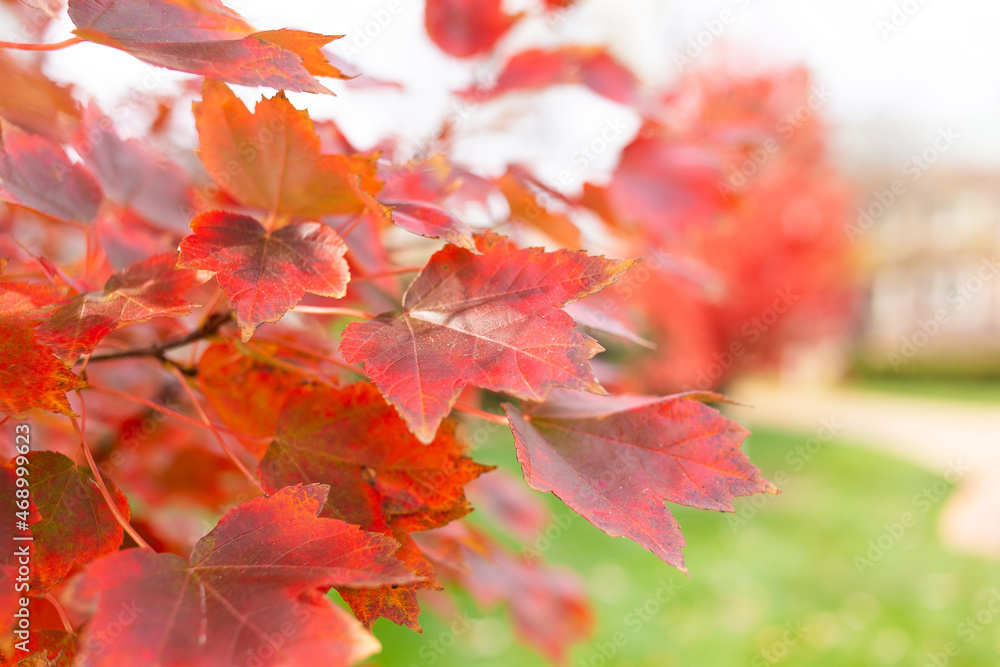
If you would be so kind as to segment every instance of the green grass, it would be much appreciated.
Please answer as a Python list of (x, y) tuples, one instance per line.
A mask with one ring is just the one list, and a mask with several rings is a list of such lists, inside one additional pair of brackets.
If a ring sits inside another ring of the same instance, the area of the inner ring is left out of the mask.
[(957, 378), (951, 379), (912, 377), (887, 375), (862, 375), (848, 382), (847, 387), (880, 393), (978, 403), (1000, 404), (1000, 380), (971, 378), (967, 379)]
[[(682, 525), (689, 545), (685, 550), (690, 580), (631, 542), (606, 536), (578, 516), (545, 555), (550, 562), (567, 565), (583, 576), (600, 622), (592, 640), (573, 649), (572, 666), (650, 666), (818, 665), (831, 667), (934, 664), (927, 655), (950, 647), (959, 651), (943, 665), (967, 667), (1000, 664), (1000, 617), (988, 612), (986, 628), (976, 633), (962, 625), (967, 617), (985, 609), (994, 590), (1000, 591), (1000, 566), (947, 552), (935, 537), (936, 519), (951, 487), (933, 474), (861, 448), (831, 442), (800, 468), (785, 457), (809, 436), (760, 431), (747, 443), (748, 454), (770, 479), (786, 479), (781, 496), (761, 496), (757, 508), (746, 499), (738, 499), (736, 516), (671, 507)], [(369, 665), (454, 667), (470, 665), (531, 667), (547, 663), (513, 637), (502, 610), (483, 616), (464, 596), (457, 597), (458, 606), (479, 622), (455, 639), (444, 621), (426, 610), (421, 619), (426, 634), (420, 636), (380, 619), (375, 629), (385, 648)], [(516, 469), (511, 443), (503, 440), (478, 450), (476, 459)], [(901, 532), (886, 529), (906, 512), (912, 512), (916, 524)], [(659, 587), (676, 587), (676, 595), (665, 605), (650, 602)], [(880, 537), (887, 549), (868, 565), (859, 561)], [(604, 661), (600, 648), (608, 648), (618, 632), (619, 644), (612, 659)], [(567, 510), (558, 500), (546, 495), (556, 513)], [(648, 604), (648, 621), (635, 612)], [(926, 490), (933, 503), (914, 498)]]

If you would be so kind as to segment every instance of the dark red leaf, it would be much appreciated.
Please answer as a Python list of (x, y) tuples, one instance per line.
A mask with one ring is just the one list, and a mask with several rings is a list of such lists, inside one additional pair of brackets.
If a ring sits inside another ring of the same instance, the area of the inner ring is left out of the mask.
[(117, 48), (151, 64), (249, 86), (262, 86), (299, 92), (330, 93), (313, 75), (341, 77), (323, 56), (319, 47), (338, 37), (287, 30), (257, 32), (237, 14), (216, 0), (69, 0), (69, 16), (77, 28), (74, 32), (85, 39)]
[(86, 224), (94, 220), (103, 197), (102, 191), (95, 178), (82, 165), (72, 163), (60, 146), (40, 136), (27, 134), (8, 127), (0, 132), (0, 199), (63, 220)]
[(431, 238), (439, 238), (455, 245), (478, 253), (471, 228), (446, 209), (433, 204), (421, 202), (387, 202), (392, 209), (392, 221), (398, 226), (420, 236)]
[[(321, 484), (284, 488), (270, 497), (258, 497), (233, 509), (197, 545), (188, 562), (173, 554), (157, 554), (145, 549), (129, 549), (96, 562), (87, 569), (82, 587), (85, 592), (100, 593), (100, 604), (85, 633), (83, 658), (94, 667), (116, 667), (127, 664), (209, 667), (243, 663), (253, 656), (261, 666), (310, 664), (338, 666), (352, 664), (378, 650), (378, 643), (358, 624), (323, 595), (333, 585), (374, 586), (411, 583), (417, 577), (392, 556), (400, 545), (388, 537), (371, 534), (338, 520), (318, 517), (329, 489)], [(103, 644), (93, 640), (94, 634), (118, 619), (125, 609), (133, 611), (131, 622), (114, 642)]]
[(66, 415), (74, 415), (65, 396), (67, 392), (86, 386), (86, 382), (71, 372), (55, 357), (50, 348), (38, 342), (31, 323), (19, 318), (0, 317), (0, 410), (9, 415), (19, 415), (31, 408), (38, 408)]
[(462, 522), (418, 536), (419, 544), (430, 554), (446, 554), (447, 561), (439, 564), (467, 589), (481, 609), (488, 610), (503, 601), (508, 605), (515, 631), (522, 640), (540, 651), (553, 663), (564, 664), (570, 647), (586, 639), (594, 632), (595, 616), (578, 578), (569, 572), (552, 568), (536, 560), (516, 556), (486, 534)]
[(362, 624), (370, 630), (379, 618), (385, 618), (400, 626), (409, 628), (415, 632), (423, 632), (418, 620), (421, 610), (417, 596), (417, 590), (438, 590), (442, 587), (435, 574), (434, 568), (420, 550), (410, 535), (402, 531), (390, 531), (391, 535), (403, 545), (395, 555), (418, 575), (425, 577), (425, 581), (395, 586), (384, 586), (376, 588), (357, 588), (341, 587), (337, 589)]
[(254, 218), (220, 211), (211, 211), (197, 216), (191, 223), (193, 233), (181, 241), (178, 267), (216, 271), (219, 284), (236, 313), (244, 341), (248, 341), (257, 327), (266, 322), (276, 322), (290, 308), (294, 307), (306, 293), (338, 298), (345, 296), (350, 271), (343, 256), (348, 249), (341, 238), (330, 228), (316, 222), (293, 223), (269, 232)]
[[(254, 439), (274, 437), (281, 407), (290, 391), (303, 382), (303, 376), (278, 367), (265, 359), (252, 357), (252, 352), (240, 350), (234, 341), (212, 344), (199, 359), (197, 381), (200, 388), (225, 425), (248, 436), (240, 440), (257, 459), (265, 454), (266, 447)], [(256, 343), (272, 356), (277, 350), (277, 346), (266, 343)], [(246, 387), (253, 387), (254, 391), (246, 391)]]
[(693, 394), (662, 397), (602, 397), (566, 391), (553, 392), (547, 403), (529, 406), (522, 411), (509, 404), (504, 404), (515, 436), (518, 457), (527, 482), (535, 491), (551, 492), (610, 536), (626, 536), (671, 564), (685, 571), (681, 548), (686, 544), (676, 521), (663, 504), (667, 501), (702, 509), (733, 512), (733, 497), (776, 491), (738, 448), (749, 432), (698, 400), (723, 400), (719, 395)]
[(112, 120), (103, 115), (95, 104), (91, 103), (84, 110), (81, 126), (73, 142), (76, 151), (99, 179), (108, 198), (123, 206), (132, 208), (147, 220), (176, 233), (185, 231), (190, 220), (186, 212), (191, 209), (190, 194), (191, 183), (187, 173), (178, 165), (157, 154), (146, 144), (136, 139), (123, 140), (116, 134)]
[[(630, 70), (620, 63), (602, 47), (567, 46), (554, 50), (532, 49), (518, 53), (507, 62), (494, 87), (488, 93), (489, 98), (513, 91), (524, 90), (535, 90), (558, 84), (580, 84), (609, 99), (624, 104), (634, 104), (636, 99), (637, 80)], [(487, 99), (480, 91), (468, 91), (480, 100)]]
[[(369, 628), (380, 616), (419, 631), (416, 589), (438, 587), (432, 569), (405, 533), (441, 526), (470, 512), (462, 486), (489, 469), (464, 456), (464, 447), (454, 438), (454, 423), (447, 422), (430, 446), (422, 446), (407, 429), (405, 424), (370, 383), (359, 383), (340, 389), (311, 385), (298, 388), (289, 395), (282, 410), (276, 438), (261, 461), (258, 474), (268, 492), (293, 484), (312, 481), (331, 485), (331, 493), (322, 514), (397, 537), (405, 547), (396, 555), (428, 581), (401, 587), (341, 591), (358, 617)], [(358, 450), (358, 442), (365, 442), (365, 449)]]
[[(98, 558), (116, 551), (121, 547), (124, 533), (105, 501), (89, 468), (78, 466), (65, 455), (50, 451), (37, 451), (28, 454), (32, 499), (37, 508), (39, 518), (30, 526), (34, 547), (31, 588), (32, 595), (43, 595), (67, 575), (75, 564), (85, 565)], [(104, 480), (119, 511), (127, 520), (130, 516), (130, 508), (126, 498), (106, 476)], [(7, 463), (7, 469), (17, 469), (16, 460)]]
[(641, 135), (624, 149), (619, 164), (607, 189), (607, 196), (617, 218), (642, 226), (655, 237), (664, 238), (675, 236), (689, 226), (703, 224), (710, 221), (725, 210), (727, 204), (717, 188), (722, 181), (722, 164), (715, 153), (707, 148), (658, 135), (649, 136)]
[(470, 57), (489, 51), (522, 15), (507, 15), (502, 9), (502, 0), (426, 0), (425, 24), (428, 34), (438, 47), (450, 55), (462, 58)]
[(531, 400), (542, 400), (554, 385), (603, 393), (592, 372), (589, 359), (602, 349), (594, 340), (577, 331), (571, 318), (559, 307), (604, 288), (639, 260), (612, 260), (564, 250), (548, 253), (539, 248), (519, 249), (504, 238), (490, 233), (476, 239), (481, 256), (450, 245), (434, 255), (405, 293), (402, 313), (386, 313), (366, 323), (352, 323), (345, 331), (340, 347), (347, 361), (364, 364), (369, 375), (422, 442), (431, 442), (443, 417), (449, 413), (463, 387), (469, 384)]
[[(436, 527), (470, 512), (463, 491), (463, 485), (489, 469), (464, 456), (464, 447), (454, 438), (455, 423), (447, 422), (430, 446), (422, 446), (407, 429), (404, 423), (370, 383), (362, 382), (341, 389), (308, 384), (290, 392), (281, 411), (276, 438), (260, 463), (259, 474), (266, 490), (270, 491), (298, 483), (318, 482), (331, 485), (331, 491), (323, 515), (338, 518), (371, 530), (386, 530), (390, 523), (410, 531)], [(365, 442), (364, 450), (358, 450), (358, 442)]]

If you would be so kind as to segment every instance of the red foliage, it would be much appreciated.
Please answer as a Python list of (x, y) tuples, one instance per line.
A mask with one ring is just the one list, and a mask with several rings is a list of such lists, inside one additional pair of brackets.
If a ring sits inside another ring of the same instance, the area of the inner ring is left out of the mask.
[(554, 50), (530, 49), (517, 54), (506, 63), (494, 87), (485, 94), (475, 90), (468, 93), (482, 99), (513, 91), (538, 90), (554, 85), (576, 83), (584, 85), (598, 94), (623, 104), (630, 104), (637, 101), (637, 81), (635, 75), (603, 48), (570, 46)]
[[(402, 584), (418, 578), (393, 556), (399, 544), (389, 538), (371, 534), (336, 519), (318, 518), (329, 488), (322, 485), (285, 487), (270, 497), (252, 499), (223, 517), (216, 528), (197, 543), (188, 563), (174, 554), (157, 554), (147, 549), (127, 549), (89, 567), (81, 585), (86, 593), (100, 593), (100, 601), (89, 628), (101, 628), (118, 619), (125, 609), (135, 614), (131, 632), (94, 656), (91, 664), (105, 666), (138, 663), (208, 667), (231, 663), (259, 653), (288, 664), (318, 661), (322, 664), (345, 665), (367, 656), (377, 645), (356, 623), (322, 594), (332, 586), (372, 586)], [(82, 641), (92, 646), (100, 645), (85, 634)], [(273, 636), (288, 638), (278, 645)]]
[[(495, 88), (458, 92), (485, 104), (500, 94), (574, 84), (630, 108), (643, 119), (604, 185), (587, 184), (579, 195), (545, 184), (528, 164), (482, 173), (452, 157), (453, 119), (444, 118), (433, 144), (410, 163), (356, 150), (332, 121), (313, 122), (283, 91), (330, 92), (316, 77), (344, 78), (322, 50), (332, 37), (293, 30), (257, 31), (218, 0), (69, 0), (68, 11), (80, 39), (110, 46), (152, 64), (207, 77), (193, 111), (199, 153), (166, 130), (165, 115), (187, 113), (170, 95), (155, 98), (159, 111), (147, 137), (126, 139), (108, 113), (30, 67), (0, 55), (0, 405), (11, 437), (2, 441), (9, 463), (0, 469), (4, 545), (26, 542), (33, 569), (25, 590), (0, 589), (0, 650), (5, 658), (94, 665), (353, 664), (379, 649), (369, 630), (382, 617), (419, 632), (421, 605), (443, 585), (464, 587), (482, 609), (505, 602), (518, 637), (557, 663), (591, 633), (595, 619), (577, 577), (506, 548), (492, 533), (465, 522), (474, 500), (494, 527), (522, 538), (540, 530), (549, 516), (528, 489), (552, 493), (609, 535), (626, 536), (682, 570), (684, 537), (663, 502), (730, 512), (734, 496), (774, 491), (739, 449), (747, 432), (700, 401), (721, 401), (717, 394), (625, 397), (606, 390), (711, 385), (790, 340), (833, 329), (844, 303), (844, 241), (833, 233), (845, 200), (822, 156), (822, 126), (811, 116), (783, 131), (784, 109), (808, 97), (808, 81), (797, 72), (740, 81), (693, 77), (653, 100), (610, 51), (593, 45), (538, 48), (469, 64), (501, 69)], [(459, 58), (488, 55), (521, 17), (504, 14), (500, 0), (427, 0), (426, 29), (439, 48)], [(474, 443), (501, 425), (510, 427), (526, 484), (473, 461), (459, 413), (471, 421)], [(780, 289), (792, 290), (796, 306), (708, 384), (698, 378), (776, 300)], [(730, 178), (773, 131), (781, 139), (753, 178)], [(42, 624), (24, 638), (7, 623), (23, 596)], [(277, 89), (249, 110), (223, 81)], [(614, 359), (641, 363), (591, 362), (604, 347), (576, 327), (613, 334)], [(487, 391), (507, 395), (506, 416), (485, 412)], [(467, 206), (492, 212), (497, 202), (507, 210), (490, 223), (466, 215)], [(0, 575), (14, 581), (14, 552), (4, 546)], [(547, 0), (540, 11), (571, 10), (572, 0)], [(113, 644), (99, 639), (110, 622), (122, 627)], [(332, 588), (349, 604), (354, 616), (329, 602)]]
[(502, 0), (428, 0), (426, 4), (425, 25), (429, 36), (442, 50), (451, 55), (462, 58), (466, 58), (489, 52), (520, 17), (507, 15), (502, 9)]
[(344, 297), (349, 277), (349, 268), (343, 256), (348, 250), (342, 239), (331, 228), (316, 222), (292, 223), (270, 232), (253, 218), (220, 211), (211, 211), (197, 216), (191, 223), (192, 234), (181, 242), (177, 267), (215, 271), (220, 286), (236, 315), (245, 342), (262, 323), (278, 321), (289, 308), (294, 307), (307, 292), (335, 298)]
[(765, 481), (738, 448), (749, 432), (697, 400), (724, 400), (718, 395), (682, 395), (670, 397), (601, 397), (560, 390), (545, 403), (521, 410), (507, 403), (506, 407), (517, 445), (517, 453), (529, 485), (535, 490), (554, 493), (579, 513), (610, 535), (629, 537), (669, 563), (683, 569), (681, 550), (685, 543), (677, 523), (662, 505), (666, 501), (702, 509), (733, 512), (732, 498), (776, 490)]
[(264, 86), (293, 91), (320, 93), (331, 93), (316, 80), (315, 76), (342, 77), (322, 54), (320, 47), (336, 38), (296, 30), (256, 31), (218, 0), (200, 0), (193, 2), (178, 0), (69, 0), (69, 18), (77, 27), (76, 34), (84, 39), (117, 48), (154, 65), (251, 86)]
[(489, 234), (478, 238), (479, 255), (450, 246), (436, 253), (405, 292), (402, 314), (386, 313), (367, 323), (352, 323), (344, 333), (341, 350), (348, 362), (363, 362), (369, 375), (423, 443), (431, 442), (443, 417), (450, 412), (463, 388), (469, 384), (531, 400), (543, 400), (551, 386), (562, 386), (603, 393), (589, 366), (589, 359), (603, 349), (595, 341), (575, 330), (573, 319), (558, 308), (603, 288), (634, 265), (635, 261), (609, 260), (576, 252), (545, 253), (540, 249), (520, 250), (501, 237)]

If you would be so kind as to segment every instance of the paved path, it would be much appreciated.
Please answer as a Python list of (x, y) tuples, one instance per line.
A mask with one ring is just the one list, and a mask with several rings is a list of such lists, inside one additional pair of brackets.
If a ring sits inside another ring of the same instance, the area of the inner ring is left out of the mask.
[(962, 403), (948, 400), (902, 396), (842, 388), (802, 389), (759, 380), (747, 380), (728, 390), (732, 398), (754, 407), (733, 407), (732, 416), (751, 429), (755, 426), (778, 427), (823, 435), (830, 429), (836, 429), (836, 439), (874, 447), (921, 465), (940, 475), (950, 470), (963, 470), (959, 486), (943, 510), (940, 532), (943, 539), (952, 547), (981, 555), (1000, 558), (1000, 405)]

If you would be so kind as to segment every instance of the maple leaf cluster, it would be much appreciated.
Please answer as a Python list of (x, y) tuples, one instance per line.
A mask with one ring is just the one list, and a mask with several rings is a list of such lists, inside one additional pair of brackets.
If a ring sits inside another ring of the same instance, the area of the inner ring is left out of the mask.
[[(451, 159), (447, 119), (431, 151), (408, 157), (393, 137), (371, 152), (355, 149), (337, 126), (293, 105), (284, 91), (331, 94), (322, 78), (351, 81), (324, 47), (336, 37), (289, 29), (259, 31), (218, 0), (71, 0), (16, 5), (26, 22), (67, 12), (76, 36), (52, 49), (87, 41), (117, 49), (149, 64), (203, 77), (192, 111), (198, 149), (180, 144), (166, 129), (179, 97), (137, 98), (154, 119), (145, 138), (124, 138), (111, 113), (43, 75), (38, 61), (0, 54), (0, 412), (27, 431), (28, 452), (5, 447), (0, 505), (29, 525), (31, 634), (23, 640), (11, 620), (22, 596), (6, 585), (0, 593), (0, 650), (8, 662), (28, 658), (60, 665), (350, 665), (380, 650), (370, 629), (380, 617), (420, 632), (421, 601), (446, 585), (463, 587), (482, 608), (506, 602), (520, 638), (557, 663), (590, 634), (595, 620), (576, 576), (514, 551), (466, 518), (475, 503), (502, 530), (522, 539), (550, 519), (526, 488), (552, 493), (608, 535), (627, 537), (682, 571), (684, 536), (665, 502), (730, 513), (737, 496), (776, 492), (739, 449), (748, 432), (710, 406), (725, 397), (706, 391), (659, 396), (624, 393), (680, 387), (786, 282), (819, 308), (844, 301), (832, 287), (841, 252), (827, 233), (843, 200), (821, 166), (821, 126), (810, 120), (747, 188), (718, 187), (775, 118), (775, 101), (806, 91), (798, 73), (743, 83), (684, 78), (677, 89), (650, 97), (633, 73), (602, 46), (531, 47), (499, 62), (494, 84), (454, 92), (481, 102), (560, 86), (581, 86), (642, 116), (642, 125), (605, 185), (587, 183), (577, 195), (545, 185), (526, 165), (510, 164), (501, 175), (482, 174)], [(529, 13), (507, 15), (498, 0), (427, 0), (426, 33), (445, 54), (474, 61), (490, 54)], [(470, 437), (510, 427), (524, 482), (472, 460)], [(830, 203), (814, 212), (810, 234), (777, 234), (792, 190)], [(633, 369), (591, 363), (604, 347), (588, 333), (644, 359)], [(501, 199), (508, 210), (491, 224), (469, 224), (461, 210)], [(13, 525), (6, 519), (0, 537), (4, 582), (17, 576)], [(229, 85), (270, 87), (251, 109)], [(773, 243), (785, 244), (781, 262), (756, 279)], [(16, 494), (20, 469), (30, 470), (30, 499)], [(619, 260), (585, 250), (595, 246), (629, 251)], [(572, 11), (572, 1), (555, 0), (539, 11)], [(330, 601), (334, 588), (354, 614)], [(584, 216), (602, 232), (582, 232)]]

